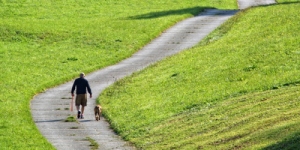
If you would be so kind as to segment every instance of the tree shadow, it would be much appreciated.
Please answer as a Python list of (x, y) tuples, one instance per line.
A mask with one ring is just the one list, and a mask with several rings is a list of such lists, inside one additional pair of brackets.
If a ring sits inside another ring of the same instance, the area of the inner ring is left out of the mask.
[(206, 9), (214, 9), (211, 7), (190, 7), (192, 8), (187, 8), (174, 10), (160, 11), (156, 12), (152, 12), (144, 14), (134, 16), (130, 16), (126, 18), (129, 19), (133, 19), (131, 20), (140, 19), (149, 19), (162, 17), (174, 15), (177, 15), (190, 14), (194, 16), (198, 15), (199, 13), (200, 12)]
[(35, 123), (39, 123), (48, 122), (61, 122), (66, 120), (63, 119), (59, 119), (55, 120), (47, 120), (39, 121), (35, 121)]
[(300, 149), (300, 142), (299, 144), (300, 138), (300, 132), (296, 132), (298, 133), (293, 134), (293, 136), (291, 136), (291, 137), (284, 140), (283, 141), (273, 145), (271, 145), (267, 147), (263, 148), (263, 150), (293, 150)]
[(79, 120), (79, 122), (91, 122), (96, 120)]

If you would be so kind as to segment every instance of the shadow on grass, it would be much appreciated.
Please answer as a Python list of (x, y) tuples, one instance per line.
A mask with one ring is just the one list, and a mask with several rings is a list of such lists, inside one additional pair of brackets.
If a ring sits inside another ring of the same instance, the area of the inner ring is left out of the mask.
[(300, 132), (295, 133), (292, 137), (291, 135), (291, 137), (284, 140), (283, 141), (273, 145), (271, 145), (267, 147), (263, 148), (263, 150), (293, 150), (300, 149), (300, 142), (299, 144), (300, 138)]
[(164, 11), (152, 12), (140, 15), (132, 16), (131, 16), (126, 19), (149, 19), (163, 17), (173, 15), (177, 15), (190, 14), (195, 16), (199, 14), (199, 12), (203, 11), (205, 9), (214, 9), (211, 7), (190, 7), (192, 8), (188, 8), (173, 10)]
[[(133, 19), (131, 20), (140, 19), (150, 19), (163, 17), (167, 16), (176, 15), (190, 14), (194, 16), (197, 16), (200, 12), (205, 10), (206, 9), (216, 9), (212, 7), (193, 7), (189, 8), (180, 9), (172, 10), (162, 11), (152, 12), (148, 13), (134, 16), (130, 16), (125, 19)], [(295, 4), (300, 3), (300, 2), (284, 2), (280, 3), (277, 3), (281, 5), (284, 4)], [(274, 5), (278, 5), (276, 3), (275, 4), (269, 5), (259, 6), (262, 7), (266, 7)]]
[[(201, 7), (197, 6), (199, 7), (195, 7), (180, 9), (172, 10), (162, 11), (152, 12), (144, 14), (134, 16), (130, 16), (126, 18), (129, 19), (133, 19), (131, 20), (140, 19), (150, 19), (162, 17), (174, 15), (177, 15), (190, 14), (194, 16), (198, 15), (200, 12), (206, 9), (216, 9), (212, 7)], [(267, 5), (261, 6), (259, 7), (266, 7), (279, 4), (281, 5), (284, 4), (295, 4), (300, 3), (300, 2), (283, 2), (281, 3), (276, 3), (271, 5)]]

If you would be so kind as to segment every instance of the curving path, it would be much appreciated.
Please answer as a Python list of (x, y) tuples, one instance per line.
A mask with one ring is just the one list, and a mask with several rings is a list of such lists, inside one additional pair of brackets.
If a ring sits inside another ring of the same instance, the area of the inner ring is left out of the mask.
[[(170, 56), (193, 46), (224, 22), (235, 14), (239, 10), (223, 10), (209, 9), (196, 16), (182, 21), (166, 31), (159, 37), (129, 58), (117, 64), (92, 73), (86, 76), (86, 79), (89, 80), (93, 93), (93, 98), (88, 100), (88, 102), (85, 113), (85, 119), (82, 119), (77, 122), (63, 122), (71, 113), (71, 112), (65, 108), (69, 108), (70, 100), (70, 92), (73, 81), (64, 84), (48, 90), (35, 96), (31, 102), (31, 110), (33, 119), (41, 133), (56, 149), (62, 150), (71, 149), (76, 150), (91, 149), (90, 145), (91, 143), (86, 139), (88, 138), (92, 139), (99, 144), (99, 149), (104, 150), (130, 150), (135, 148), (123, 140), (111, 130), (107, 121), (103, 118), (98, 122), (94, 120), (93, 108), (95, 105), (96, 99), (104, 89), (119, 79), (129, 75), (150, 65), (166, 57)], [(275, 3), (275, 1), (265, 0), (240, 0), (238, 3), (240, 10), (251, 6)], [(72, 115), (77, 113), (75, 110)]]

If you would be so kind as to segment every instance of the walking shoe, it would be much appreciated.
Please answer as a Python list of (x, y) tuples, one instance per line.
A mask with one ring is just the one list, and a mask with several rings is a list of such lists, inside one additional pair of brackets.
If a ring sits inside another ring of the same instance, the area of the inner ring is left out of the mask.
[(81, 112), (79, 110), (78, 113), (77, 118), (79, 119), (81, 115)]
[(84, 119), (83, 115), (81, 114), (80, 118), (83, 119)]

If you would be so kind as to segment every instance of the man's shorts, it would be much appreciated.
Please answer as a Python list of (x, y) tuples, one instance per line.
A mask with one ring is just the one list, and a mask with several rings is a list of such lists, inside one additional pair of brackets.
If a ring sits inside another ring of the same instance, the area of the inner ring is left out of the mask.
[(82, 105), (83, 106), (87, 106), (87, 94), (77, 94), (76, 96), (76, 100), (75, 105), (77, 106)]

